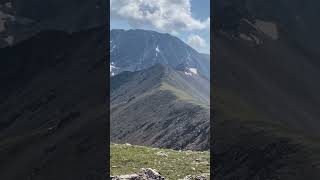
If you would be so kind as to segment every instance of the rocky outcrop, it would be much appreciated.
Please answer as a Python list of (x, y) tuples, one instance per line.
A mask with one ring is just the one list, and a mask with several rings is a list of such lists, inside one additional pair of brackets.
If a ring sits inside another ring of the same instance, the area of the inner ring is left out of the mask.
[(205, 174), (197, 175), (189, 175), (187, 176), (183, 179), (180, 180), (208, 180), (209, 178), (209, 174), (207, 173), (203, 173)]
[(111, 180), (164, 180), (166, 179), (159, 174), (156, 170), (149, 168), (145, 169), (141, 169), (143, 170), (141, 172), (136, 174), (132, 174), (116, 176), (111, 176)]

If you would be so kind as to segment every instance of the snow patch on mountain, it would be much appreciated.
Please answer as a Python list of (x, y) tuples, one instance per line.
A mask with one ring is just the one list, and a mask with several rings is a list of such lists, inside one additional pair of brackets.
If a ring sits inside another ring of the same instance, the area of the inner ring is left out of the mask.
[(195, 68), (187, 68), (187, 71), (183, 72), (186, 73), (184, 74), (190, 76), (195, 75), (199, 74), (198, 73), (197, 69)]
[(114, 70), (118, 69), (120, 68), (116, 67), (114, 62), (111, 62), (110, 66), (110, 70), (111, 76), (114, 76), (115, 74)]
[(240, 33), (240, 38), (242, 38), (244, 40), (249, 41), (253, 41), (253, 39), (249, 36), (243, 33)]
[(278, 29), (276, 24), (272, 22), (262, 21), (263, 20), (256, 19), (255, 22), (255, 26), (265, 34), (271, 38), (271, 39), (276, 40), (280, 37), (279, 36)]
[(156, 58), (157, 56), (160, 51), (158, 47), (158, 44), (155, 49), (156, 53)]
[(193, 73), (194, 74), (198, 74), (197, 69), (195, 68), (189, 68), (189, 71)]
[(113, 45), (110, 51), (110, 52), (114, 52), (112, 51), (118, 46), (114, 45)]
[(264, 42), (258, 38), (258, 37), (251, 33), (249, 35), (242, 33), (240, 33), (239, 37), (244, 40), (253, 42), (258, 45), (262, 44)]
[(185, 73), (184, 71), (185, 75), (192, 76), (192, 73), (190, 72), (185, 71)]

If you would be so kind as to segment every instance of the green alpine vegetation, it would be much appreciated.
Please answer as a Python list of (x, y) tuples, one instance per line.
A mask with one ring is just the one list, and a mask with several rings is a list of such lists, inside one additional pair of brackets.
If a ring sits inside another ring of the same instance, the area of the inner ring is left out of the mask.
[(161, 175), (167, 179), (182, 179), (189, 175), (209, 175), (210, 169), (210, 153), (207, 151), (179, 151), (168, 149), (161, 149), (157, 148), (147, 147), (125, 144), (111, 144), (111, 156), (110, 165), (111, 163), (110, 171), (112, 176), (136, 173), (141, 172), (141, 168), (151, 168), (157, 170)]

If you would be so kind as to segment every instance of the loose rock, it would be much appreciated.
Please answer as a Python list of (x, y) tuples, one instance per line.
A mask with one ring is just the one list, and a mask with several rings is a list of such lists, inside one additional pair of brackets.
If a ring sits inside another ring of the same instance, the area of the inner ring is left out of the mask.
[(182, 179), (179, 180), (208, 180), (209, 178), (209, 174), (202, 174), (200, 175), (189, 175), (185, 177)]
[(111, 176), (110, 179), (113, 180), (165, 180), (165, 178), (160, 175), (157, 171), (150, 168), (146, 168), (148, 169), (141, 169), (143, 170), (139, 173), (135, 174), (124, 175), (116, 176)]
[(158, 152), (155, 154), (163, 157), (168, 157), (168, 155), (167, 154), (160, 151), (161, 152)]

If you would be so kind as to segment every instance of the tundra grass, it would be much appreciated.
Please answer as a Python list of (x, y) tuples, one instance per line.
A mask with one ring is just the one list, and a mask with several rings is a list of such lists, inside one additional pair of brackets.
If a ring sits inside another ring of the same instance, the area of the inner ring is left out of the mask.
[(169, 84), (170, 83), (163, 82), (160, 87), (159, 89), (163, 91), (169, 91), (173, 93), (179, 100), (187, 101), (187, 102), (202, 106), (202, 107), (207, 108), (209, 108), (209, 105), (205, 104), (198, 100), (194, 100), (196, 99), (190, 95), (182, 90), (179, 89)]
[[(209, 177), (210, 167), (210, 157), (209, 152), (189, 151), (178, 151), (167, 149), (161, 149), (148, 147), (127, 145), (111, 144), (111, 152), (110, 169), (111, 175), (120, 175), (136, 173), (140, 172), (142, 168), (151, 168), (157, 170), (161, 175), (167, 179), (182, 179), (188, 175), (194, 175), (207, 174)], [(164, 155), (158, 155), (159, 153), (166, 154)]]

